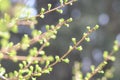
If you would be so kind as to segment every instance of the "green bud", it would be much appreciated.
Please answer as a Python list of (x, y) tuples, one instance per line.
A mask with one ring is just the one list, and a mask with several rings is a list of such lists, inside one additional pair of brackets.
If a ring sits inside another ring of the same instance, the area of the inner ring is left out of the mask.
[(102, 70), (100, 71), (98, 71), (98, 73), (102, 73), (103, 75), (104, 71)]
[(64, 19), (62, 17), (60, 20), (59, 18), (59, 23), (65, 22), (64, 21)]
[(48, 10), (50, 10), (52, 6), (53, 5), (49, 3), (48, 6)]
[(20, 70), (21, 69), (23, 68), (23, 64), (19, 63)]
[(72, 38), (72, 41), (75, 45), (76, 43), (76, 38)]
[(88, 42), (90, 42), (90, 38), (88, 37), (84, 39)]
[(55, 56), (56, 61), (60, 61), (60, 57), (59, 56)]
[(45, 51), (40, 51), (39, 54), (41, 55), (45, 55)]
[(111, 55), (110, 60), (115, 61), (116, 59), (113, 55), (112, 57)]
[(63, 0), (59, 0), (61, 5), (62, 3), (63, 5)]
[(45, 8), (41, 8), (41, 13), (42, 15), (45, 11)]
[(83, 33), (83, 36), (87, 36), (88, 34), (87, 33)]
[(64, 0), (64, 3), (67, 3), (68, 1), (69, 0)]
[(119, 49), (118, 45), (114, 45), (113, 48), (113, 49), (116, 53)]
[(88, 79), (91, 75), (91, 73), (88, 73), (86, 75)]
[(115, 45), (118, 45), (118, 41), (116, 39), (114, 42)]
[(69, 24), (66, 23), (65, 26), (69, 27)]
[(71, 22), (74, 20), (71, 18), (70, 18), (66, 21)]
[(67, 58), (62, 60), (62, 61), (66, 63), (69, 63), (71, 61)]
[(85, 27), (89, 30), (88, 31), (91, 29), (90, 26)]
[(49, 27), (51, 26), (47, 25), (45, 26), (47, 31), (51, 28)]
[(45, 16), (42, 14), (39, 16), (43, 19)]
[(30, 70), (33, 71), (34, 67), (32, 66), (30, 66)]
[(99, 25), (96, 25), (94, 28), (96, 31), (99, 27)]
[(95, 70), (95, 66), (94, 65), (90, 65), (92, 66), (90, 67), (92, 72)]
[(108, 55), (108, 51), (104, 51), (103, 54), (103, 58), (106, 59)]
[(82, 51), (83, 50), (82, 46), (78, 46), (77, 49), (78, 51)]
[(24, 67), (28, 64), (27, 63), (26, 61), (21, 62), (23, 63)]
[(4, 57), (3, 53), (0, 53), (0, 60)]
[(50, 61), (46, 61), (46, 65), (47, 67), (50, 63)]
[(45, 42), (45, 46), (50, 46), (50, 42)]
[(61, 9), (57, 9), (56, 11), (61, 14), (63, 13), (63, 10)]
[(46, 69), (47, 70), (42, 71), (42, 73), (48, 73), (46, 74), (50, 73), (50, 71)]
[(73, 48), (72, 46), (69, 46), (69, 47), (70, 52)]

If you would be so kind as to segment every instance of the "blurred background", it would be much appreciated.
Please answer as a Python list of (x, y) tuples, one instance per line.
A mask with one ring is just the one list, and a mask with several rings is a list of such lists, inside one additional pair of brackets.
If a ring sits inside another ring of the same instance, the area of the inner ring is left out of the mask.
[[(93, 65), (97, 66), (97, 65), (103, 61), (103, 56), (102, 58), (103, 51), (108, 50), (109, 52), (112, 50), (112, 46), (115, 39), (117, 39), (120, 43), (120, 0), (79, 0), (76, 2), (71, 6), (67, 6), (62, 8), (63, 12), (63, 14), (59, 14), (58, 12), (52, 12), (48, 14), (46, 14), (44, 19), (37, 18), (38, 23), (34, 27), (39, 30), (45, 31), (45, 25), (47, 24), (51, 25), (53, 24), (57, 24), (59, 18), (63, 18), (68, 19), (66, 18), (72, 17), (74, 22), (70, 23), (70, 28), (62, 27), (59, 31), (56, 40), (51, 40), (51, 45), (49, 48), (45, 48), (47, 53), (47, 55), (59, 55), (61, 56), (67, 51), (68, 47), (72, 42), (71, 43), (71, 38), (74, 37), (78, 40), (82, 37), (83, 32), (87, 31), (86, 30), (86, 26), (90, 26), (93, 27), (97, 24), (101, 25), (100, 26), (100, 29), (90, 35), (91, 40), (92, 41), (88, 43), (84, 41), (82, 44), (83, 48), (84, 48), (82, 52), (76, 51), (74, 51), (68, 56), (70, 60), (70, 64), (68, 64), (60, 63), (56, 65), (51, 73), (51, 74), (44, 75), (41, 77), (37, 79), (40, 80), (72, 80), (72, 75), (73, 77), (72, 71), (75, 61), (77, 61), (81, 62), (81, 71), (85, 74), (90, 71), (90, 66)], [(59, 0), (1, 0), (0, 7), (0, 16), (2, 16), (4, 12), (9, 12), (12, 17), (17, 16), (19, 12), (21, 12), (20, 17), (21, 18), (25, 17), (29, 12), (30, 16), (35, 16), (35, 15), (40, 13), (40, 10), (43, 6), (43, 8), (47, 8), (47, 4), (50, 3), (54, 6), (51, 7), (54, 8), (60, 5)], [(116, 56), (116, 60), (114, 63), (110, 62), (109, 63), (105, 68), (106, 69), (112, 67), (114, 67), (113, 78), (109, 79), (110, 80), (120, 80), (120, 75), (119, 77), (120, 71), (120, 67), (119, 69), (120, 63), (120, 56), (118, 51), (118, 53), (114, 55)], [(27, 33), (27, 34), (31, 35), (31, 30), (30, 28), (23, 25), (20, 25), (18, 34), (12, 34), (11, 37), (11, 41), (15, 41), (13, 42), (16, 43), (20, 41), (22, 36)], [(13, 64), (7, 62), (2, 62), (7, 69), (9, 66), (8, 72), (12, 70), (13, 68)], [(20, 54), (25, 54), (25, 52), (19, 51)], [(6, 4), (7, 5), (2, 5), (2, 1)], [(100, 74), (95, 77), (101, 77), (101, 74)]]

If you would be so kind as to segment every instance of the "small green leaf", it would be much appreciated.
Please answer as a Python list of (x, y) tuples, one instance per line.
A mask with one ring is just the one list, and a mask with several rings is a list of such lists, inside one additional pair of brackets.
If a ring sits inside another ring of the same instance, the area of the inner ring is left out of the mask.
[(113, 49), (116, 53), (119, 49), (118, 45), (114, 45), (113, 48)]
[(78, 46), (77, 49), (78, 51), (82, 51), (83, 50), (82, 46)]
[(4, 19), (9, 22), (10, 20), (10, 15), (6, 13), (4, 15)]
[(50, 63), (50, 61), (46, 61), (46, 65), (47, 67)]
[(32, 77), (32, 80), (36, 80), (37, 79)]
[(115, 61), (116, 59), (116, 57), (112, 56), (111, 55), (110, 60)]
[(50, 42), (45, 42), (45, 46), (50, 46)]
[(72, 46), (69, 46), (69, 47), (70, 52), (73, 48)]
[(20, 70), (21, 69), (23, 68), (23, 64), (19, 63)]
[(83, 33), (83, 36), (87, 36), (88, 34), (87, 33)]
[(90, 42), (90, 38), (88, 37), (84, 39), (88, 42)]
[(104, 74), (104, 71), (102, 70), (100, 71), (97, 72), (103, 74)]
[(64, 1), (63, 0), (59, 0), (61, 5), (62, 5)]
[(11, 57), (16, 55), (16, 51), (15, 50), (11, 50), (9, 53), (9, 57), (10, 55)]
[(22, 61), (22, 62), (24, 66), (24, 68), (27, 64), (27, 62), (26, 61)]
[(95, 66), (94, 65), (90, 65), (92, 66), (90, 67), (92, 72), (95, 70)]
[(52, 6), (53, 5), (49, 3), (48, 6), (48, 10), (50, 10)]
[(48, 73), (46, 74), (50, 73), (50, 71), (46, 69), (47, 70), (42, 71), (42, 73)]
[(68, 0), (64, 0), (64, 3), (68, 2)]
[(76, 43), (76, 38), (72, 38), (72, 41), (75, 45)]
[(45, 8), (41, 8), (41, 12), (39, 13), (43, 14), (45, 12)]
[(59, 23), (65, 22), (64, 21), (64, 19), (62, 17), (60, 20), (59, 18)]
[(106, 59), (108, 55), (108, 51), (104, 51), (103, 54), (103, 58)]
[(61, 9), (57, 9), (56, 11), (61, 14), (63, 13), (63, 10)]
[(51, 26), (47, 25), (45, 26), (47, 31), (51, 28), (49, 27)]
[(118, 45), (118, 41), (116, 39), (114, 42), (115, 45)]
[(33, 48), (29, 50), (30, 56), (35, 56), (37, 53), (37, 49), (38, 48), (34, 47)]
[(12, 32), (17, 33), (18, 31), (18, 26), (16, 25), (14, 25), (11, 29)]
[(12, 47), (13, 46), (13, 42), (9, 42), (8, 47)]
[(46, 17), (42, 14), (40, 16), (40, 18), (44, 19), (42, 18)]
[(41, 55), (45, 55), (45, 50), (44, 52), (43, 50), (38, 53)]
[(33, 75), (36, 76), (40, 77), (42, 74), (40, 73), (35, 74)]
[(90, 26), (88, 26), (86, 27), (89, 32), (91, 28), (90, 27)]
[(32, 66), (30, 66), (30, 70), (33, 71), (34, 67)]
[(67, 27), (69, 27), (69, 24), (65, 23), (64, 25)]
[(48, 70), (51, 71), (54, 69), (51, 67), (49, 67)]
[(97, 30), (99, 27), (99, 25), (96, 25), (94, 28), (94, 30)]
[(59, 56), (55, 56), (56, 61), (60, 61), (60, 57)]
[(56, 39), (56, 35), (51, 35), (52, 40), (53, 39)]
[(35, 66), (35, 71), (40, 72), (41, 72), (42, 69), (41, 68), (37, 63)]
[(54, 60), (53, 56), (48, 56), (48, 60), (50, 61), (54, 61)]
[(69, 63), (71, 61), (67, 58), (62, 60), (62, 61), (66, 63)]
[(0, 53), (0, 60), (4, 57), (3, 53)]
[(43, 32), (39, 30), (40, 31), (36, 30), (33, 30), (32, 33), (33, 38), (34, 37), (39, 35)]
[(91, 73), (88, 73), (86, 75), (88, 79), (91, 75)]
[(66, 21), (68, 22), (72, 22), (73, 20), (74, 19), (70, 18)]

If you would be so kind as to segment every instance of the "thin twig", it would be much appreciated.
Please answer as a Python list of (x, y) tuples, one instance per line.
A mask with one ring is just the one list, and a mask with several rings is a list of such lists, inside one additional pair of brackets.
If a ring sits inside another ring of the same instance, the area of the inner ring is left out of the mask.
[[(95, 29), (92, 29), (86, 33), (88, 34), (84, 36), (73, 46), (73, 48), (69, 50), (65, 53), (64, 54), (60, 59), (61, 60), (62, 60), (67, 56), (74, 50), (75, 50), (77, 46), (81, 44), (85, 39), (86, 37), (90, 35), (90, 32), (91, 34), (94, 30), (95, 32)], [(51, 67), (57, 64), (59, 61), (57, 61), (55, 62), (48, 66)]]
[(40, 17), (42, 15), (44, 15), (54, 11), (63, 7), (69, 5), (77, 0), (71, 0), (67, 2), (63, 4), (62, 4), (59, 6), (52, 9), (46, 11), (42, 14), (39, 14), (35, 16), (27, 18), (28, 17), (20, 19), (17, 21), (22, 20), (28, 20), (33, 18)]
[(14, 61), (15, 60), (20, 61), (24, 61), (25, 59), (25, 61), (29, 58), (33, 61), (37, 60), (38, 61), (44, 61), (46, 60), (40, 57), (33, 57), (21, 56), (17, 56), (19, 55), (15, 56), (3, 55), (3, 59), (9, 60), (13, 60)]
[[(100, 71), (107, 65), (108, 60), (112, 60), (110, 58), (115, 52), (113, 49), (110, 54), (105, 58), (103, 62), (102, 62), (97, 66), (95, 70), (90, 73), (91, 75), (89, 78), (85, 77), (84, 80), (92, 80), (90, 79), (94, 76)], [(118, 46), (120, 47), (119, 44)]]
[[(64, 54), (60, 59), (60, 61), (56, 61), (52, 63), (48, 66), (42, 69), (42, 71), (43, 71), (49, 68), (49, 67), (53, 67), (54, 66), (66, 57), (74, 50), (75, 50), (77, 46), (81, 44), (85, 39), (86, 37), (90, 35), (93, 31), (95, 31), (94, 27), (93, 29), (89, 30), (87, 33), (87, 35), (83, 36), (73, 47), (73, 48), (69, 50), (65, 53)], [(38, 73), (33, 73), (32, 76), (36, 75)], [(41, 74), (43, 73), (41, 72), (40, 72)], [(28, 77), (27, 75), (26, 77)]]
[[(12, 50), (13, 50), (17, 51), (21, 49), (22, 47), (21, 48), (22, 44), (21, 43), (17, 43), (17, 44), (9, 48), (2, 48), (0, 51), (0, 53), (7, 54)], [(31, 39), (30, 40), (29, 46), (30, 45), (35, 44), (36, 43), (40, 40), (44, 38), (46, 36), (47, 32), (44, 32), (43, 34), (36, 36)], [(60, 27), (66, 23), (67, 21), (67, 20), (61, 23), (57, 24), (55, 29), (59, 28)], [(53, 31), (51, 30), (53, 29), (49, 30), (49, 31)]]

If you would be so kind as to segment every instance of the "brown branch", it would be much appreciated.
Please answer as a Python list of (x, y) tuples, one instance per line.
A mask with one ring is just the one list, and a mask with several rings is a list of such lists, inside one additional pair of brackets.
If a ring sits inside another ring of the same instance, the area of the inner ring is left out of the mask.
[[(69, 50), (65, 53), (64, 54), (60, 59), (61, 60), (62, 60), (67, 56), (74, 50), (75, 50), (77, 46), (81, 44), (85, 39), (86, 37), (90, 35), (90, 33), (91, 33), (96, 30), (94, 28), (87, 32), (87, 35), (83, 36), (73, 47), (73, 48)], [(59, 61), (57, 61), (55, 62), (48, 66), (51, 67), (57, 64)]]
[(42, 15), (44, 15), (54, 11), (63, 7), (69, 5), (74, 2), (78, 0), (71, 0), (67, 2), (63, 4), (62, 4), (59, 6), (52, 9), (46, 11), (42, 14), (39, 14), (35, 16), (28, 18), (19, 19), (18, 21), (21, 20), (28, 20), (33, 18), (40, 17)]
[[(9, 48), (2, 48), (0, 51), (0, 53), (7, 54), (12, 50), (13, 50), (17, 51), (21, 49), (22, 47), (21, 48), (22, 44), (21, 43), (17, 43), (17, 44)], [(44, 32), (43, 34), (36, 36), (31, 39), (30, 40), (30, 44), (29, 45), (35, 44), (36, 43), (40, 40), (44, 38), (46, 36), (47, 32)], [(66, 23), (67, 23), (67, 20), (65, 20), (65, 21), (57, 24), (55, 28), (55, 29), (59, 29), (60, 27)], [(53, 31), (53, 29), (52, 29), (48, 31)]]
[[(45, 36), (47, 32), (59, 29), (61, 26), (62, 28), (62, 24), (63, 25), (68, 22), (67, 21), (66, 19), (64, 22), (61, 22), (57, 24), (55, 28), (48, 31), (44, 33), (40, 36), (34, 37), (36, 38), (31, 39), (30, 44), (33, 44), (40, 40), (41, 38), (45, 37)], [(38, 51), (36, 55), (34, 56), (36, 57), (30, 57), (32, 58), (31, 61), (35, 61), (33, 60), (44, 61), (48, 59), (42, 59), (41, 57), (37, 57), (40, 51), (43, 50), (44, 46), (45, 48), (45, 42)], [(29, 58), (26, 56), (14, 56), (14, 58), (19, 58), (16, 60), (27, 60)], [(8, 56), (2, 58), (7, 59), (13, 60), (13, 58)], [(31, 62), (27, 65), (25, 65), (27, 66), (22, 69), (24, 69), (28, 68), (32, 63), (33, 62)], [(17, 76), (16, 78), (12, 78), (9, 80), (14, 80), (12, 79), (17, 80)], [(48, 42), (50, 38), (48, 38), (47, 40)], [(20, 49), (20, 47), (19, 47), (16, 49)], [(18, 45), (20, 46), (20, 44)], [(5, 55), (5, 54), (4, 53), (4, 55)]]
[[(19, 43), (15, 45), (11, 48), (4, 48), (0, 50), (0, 53), (4, 53), (2, 54), (6, 53), (4, 54), (8, 53), (13, 49), (17, 51), (18, 50), (21, 48), (21, 44)], [(45, 12), (44, 13), (44, 15), (54, 11), (65, 6), (70, 4), (76, 1), (77, 0), (72, 0), (68, 1), (68, 2), (61, 5), (57, 7), (50, 10), (48, 10)], [(34, 37), (34, 38), (30, 40), (30, 45), (34, 44), (35, 43), (39, 40), (44, 37), (46, 33), (43, 33), (42, 35)], [(38, 15), (28, 18), (18, 19), (17, 22), (20, 23), (21, 21), (25, 21), (26, 19), (29, 23), (29, 19), (39, 17), (41, 14), (38, 14)], [(25, 22), (22, 22), (22, 24), (23, 23)], [(25, 23), (25, 24), (26, 24), (27, 23)], [(42, 15), (43, 15), (43, 14), (42, 14)]]
[[(56, 61), (52, 63), (48, 66), (44, 68), (43, 68), (42, 72), (43, 71), (49, 68), (49, 67), (53, 67), (54, 66), (66, 57), (74, 50), (75, 50), (77, 46), (78, 46), (84, 41), (86, 37), (90, 35), (93, 31), (95, 31), (94, 27), (93, 29), (90, 30), (86, 33), (88, 34), (84, 36), (83, 34), (83, 36), (73, 47), (73, 48), (69, 50), (65, 53), (64, 54), (60, 59), (60, 61)], [(38, 73), (34, 73), (30, 75), (29, 76), (33, 76), (37, 74)], [(43, 73), (41, 72), (40, 72), (41, 74)], [(27, 77), (28, 77), (28, 76), (24, 76)]]
[(46, 60), (40, 57), (33, 57), (29, 56), (31, 57), (25, 56), (15, 56), (3, 55), (3, 59), (10, 60), (14, 60), (12, 61), (16, 60), (23, 61), (29, 59), (27, 58), (31, 58), (32, 61), (36, 60), (39, 61), (44, 61)]

